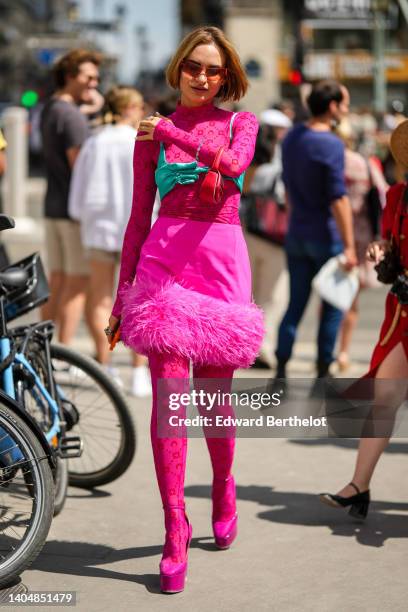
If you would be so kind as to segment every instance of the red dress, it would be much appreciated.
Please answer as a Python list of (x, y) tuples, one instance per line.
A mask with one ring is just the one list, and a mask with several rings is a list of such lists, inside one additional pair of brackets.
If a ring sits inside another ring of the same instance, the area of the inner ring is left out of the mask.
[[(385, 317), (382, 325), (378, 342), (373, 352), (369, 371), (364, 377), (374, 377), (378, 368), (386, 357), (398, 343), (402, 343), (408, 360), (408, 305), (402, 305), (394, 294), (388, 293), (385, 305)], [(395, 243), (399, 248), (402, 266), (408, 275), (408, 217), (406, 208), (403, 204), (403, 195), (406, 185), (405, 183), (400, 183), (391, 187), (387, 193), (387, 200), (382, 223), (382, 235), (384, 239), (390, 240), (392, 236)]]

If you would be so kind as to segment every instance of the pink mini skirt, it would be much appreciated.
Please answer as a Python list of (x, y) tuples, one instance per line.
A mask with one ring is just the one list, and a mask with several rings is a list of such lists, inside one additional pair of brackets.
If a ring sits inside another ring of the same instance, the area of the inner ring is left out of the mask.
[(241, 226), (165, 217), (159, 217), (153, 226), (142, 248), (133, 283), (122, 290), (123, 307), (122, 311), (121, 334), (123, 341), (137, 352), (148, 355), (153, 352), (177, 354), (191, 359), (194, 363), (220, 366), (249, 367), (257, 356), (265, 331), (262, 311), (252, 300), (250, 262)]

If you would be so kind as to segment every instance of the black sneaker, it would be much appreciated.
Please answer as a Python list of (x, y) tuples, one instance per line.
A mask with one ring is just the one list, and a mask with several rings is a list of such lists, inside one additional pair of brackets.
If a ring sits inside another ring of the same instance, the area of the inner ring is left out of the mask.
[(251, 368), (260, 369), (271, 369), (271, 366), (264, 360), (260, 357), (257, 357), (255, 361), (251, 366)]

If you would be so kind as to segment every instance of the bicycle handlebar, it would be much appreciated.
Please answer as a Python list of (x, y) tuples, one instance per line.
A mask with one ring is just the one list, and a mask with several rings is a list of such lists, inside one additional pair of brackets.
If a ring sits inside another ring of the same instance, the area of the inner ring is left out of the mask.
[(6, 271), (0, 273), (0, 284), (5, 286), (8, 289), (14, 288), (18, 288), (24, 286), (27, 282), (29, 276), (27, 270), (22, 268), (16, 267), (14, 268), (10, 268)]
[(0, 214), (0, 231), (6, 230), (7, 229), (11, 229), (15, 227), (15, 222), (13, 218), (8, 216), (4, 214)]

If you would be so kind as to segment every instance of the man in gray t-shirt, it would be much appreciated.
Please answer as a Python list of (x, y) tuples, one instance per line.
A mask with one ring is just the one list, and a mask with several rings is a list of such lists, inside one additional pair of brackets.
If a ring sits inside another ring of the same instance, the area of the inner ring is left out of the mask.
[(68, 199), (71, 176), (71, 167), (68, 156), (67, 151), (80, 148), (88, 135), (88, 126), (86, 118), (76, 105), (60, 98), (51, 98), (43, 109), (41, 119), (41, 127), (43, 150), (47, 173), (47, 190), (45, 200), (45, 217), (50, 218), (60, 218), (65, 219), (69, 218), (68, 211)]
[(58, 325), (58, 341), (68, 344), (75, 333), (84, 308), (89, 273), (88, 265), (81, 242), (79, 223), (70, 219), (68, 213), (68, 198), (72, 169), (81, 147), (88, 135), (87, 121), (79, 106), (92, 103), (99, 78), (98, 68), (101, 58), (99, 54), (82, 49), (74, 49), (61, 58), (54, 67), (54, 74), (57, 90), (44, 107), (41, 118), (41, 130), (47, 177), (47, 188), (45, 200), (46, 242), (51, 297), (43, 309), (43, 319), (53, 319)]

